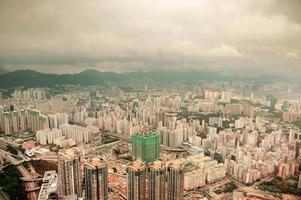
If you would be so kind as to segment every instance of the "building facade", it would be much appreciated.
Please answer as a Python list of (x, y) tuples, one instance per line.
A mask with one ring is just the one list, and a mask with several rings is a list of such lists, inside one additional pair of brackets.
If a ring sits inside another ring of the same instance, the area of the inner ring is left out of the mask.
[(160, 161), (155, 161), (149, 165), (148, 172), (148, 188), (149, 200), (165, 200), (166, 194), (165, 196), (166, 190), (166, 165)]
[(72, 148), (68, 149), (66, 149), (58, 153), (58, 193), (60, 198), (63, 198), (67, 196), (71, 196), (82, 197), (82, 186), (80, 168), (80, 157), (79, 153), (76, 149)]
[(178, 161), (174, 161), (168, 165), (167, 172), (167, 200), (183, 200), (184, 198), (184, 164)]
[(130, 200), (145, 200), (146, 198), (146, 180), (147, 170), (146, 165), (142, 162), (139, 160), (129, 164), (127, 170), (127, 199)]
[(85, 186), (85, 198), (91, 200), (108, 200), (108, 169), (106, 164), (99, 159), (99, 158), (95, 157), (85, 164), (84, 168)]

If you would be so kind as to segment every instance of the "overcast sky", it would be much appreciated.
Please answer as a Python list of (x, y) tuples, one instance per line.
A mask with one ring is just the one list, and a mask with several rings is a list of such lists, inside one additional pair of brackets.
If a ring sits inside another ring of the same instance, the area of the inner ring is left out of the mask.
[(233, 71), (251, 73), (255, 72), (274, 73), (301, 73), (301, 0), (152, 0), (68, 0), (0, 0), (0, 68), (5, 68), (9, 70), (24, 69), (32, 69), (44, 72), (57, 73), (70, 73), (92, 68), (102, 71), (114, 71), (118, 72), (157, 69), (202, 69), (219, 70), (229, 72)]

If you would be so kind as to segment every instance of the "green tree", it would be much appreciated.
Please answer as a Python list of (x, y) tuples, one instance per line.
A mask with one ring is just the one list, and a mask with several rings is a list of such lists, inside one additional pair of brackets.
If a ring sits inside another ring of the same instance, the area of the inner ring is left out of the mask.
[(0, 173), (0, 185), (4, 192), (8, 194), (12, 200), (22, 200), (27, 199), (26, 196), (26, 194), (22, 187), (22, 182), (20, 179), (20, 174), (18, 170), (15, 166), (11, 165), (10, 165), (5, 168), (4, 168), (2, 173)]
[(224, 162), (222, 156), (218, 153), (216, 152), (214, 155), (214, 160), (215, 160), (219, 163), (223, 163)]
[(18, 152), (15, 148), (10, 145), (7, 145), (7, 151), (11, 153), (12, 154), (13, 154), (17, 155), (18, 153)]

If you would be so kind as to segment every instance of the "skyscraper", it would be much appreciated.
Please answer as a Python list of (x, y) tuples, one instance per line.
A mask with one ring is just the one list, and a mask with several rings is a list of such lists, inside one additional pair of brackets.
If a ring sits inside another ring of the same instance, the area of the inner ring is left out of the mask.
[(146, 196), (146, 173), (147, 173), (146, 169), (146, 165), (142, 162), (139, 160), (129, 164), (127, 170), (127, 199), (130, 200), (145, 200)]
[(152, 162), (160, 158), (160, 136), (156, 133), (152, 133), (154, 134), (148, 134), (144, 135), (140, 134), (133, 134), (132, 137), (132, 158), (135, 162), (135, 160), (140, 160), (146, 163)]
[[(3, 126), (3, 121), (2, 123), (4, 110), (2, 106), (0, 104), (0, 131)], [(0, 94), (0, 100), (1, 98), (1, 92)]]
[(107, 200), (108, 198), (108, 169), (106, 164), (99, 159), (100, 158), (94, 157), (96, 158), (93, 158), (85, 164), (84, 168), (85, 184), (85, 198), (89, 200)]
[(160, 161), (155, 161), (149, 165), (148, 174), (148, 188), (149, 200), (165, 200), (166, 186), (166, 168), (165, 164)]
[(60, 198), (66, 198), (67, 196), (72, 198), (75, 197), (82, 197), (82, 186), (80, 170), (80, 157), (79, 153), (76, 149), (72, 148), (68, 149), (66, 149), (58, 153), (58, 193)]
[(183, 200), (184, 198), (184, 164), (178, 161), (174, 161), (168, 165), (167, 172), (167, 200)]

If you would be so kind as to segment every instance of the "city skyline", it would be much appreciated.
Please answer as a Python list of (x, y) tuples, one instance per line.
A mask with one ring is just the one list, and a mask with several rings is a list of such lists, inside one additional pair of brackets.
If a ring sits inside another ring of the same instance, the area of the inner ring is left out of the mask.
[(27, 1), (0, 0), (0, 200), (240, 200), (244, 199), (271, 200), (301, 200), (301, 0), (147, 0), (75, 0)]

